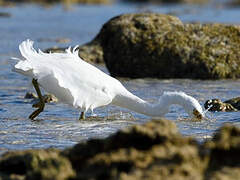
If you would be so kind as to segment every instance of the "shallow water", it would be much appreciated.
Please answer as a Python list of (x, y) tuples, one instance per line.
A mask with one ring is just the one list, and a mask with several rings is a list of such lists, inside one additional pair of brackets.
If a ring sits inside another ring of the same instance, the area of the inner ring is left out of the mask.
[[(31, 100), (23, 98), (27, 91), (32, 90), (28, 79), (11, 71), (12, 66), (15, 62), (8, 57), (19, 56), (18, 48), (18, 44), (27, 38), (30, 38), (36, 42), (36, 46), (43, 49), (56, 45), (64, 47), (71, 45), (82, 44), (92, 39), (97, 33), (105, 22), (113, 16), (125, 13), (144, 11), (151, 11), (155, 12), (176, 14), (185, 22), (191, 21), (210, 22), (239, 23), (240, 16), (239, 9), (223, 8), (214, 8), (213, 4), (204, 6), (182, 5), (172, 5), (165, 6), (149, 5), (125, 4), (116, 3), (112, 5), (106, 6), (80, 5), (72, 7), (70, 11), (65, 11), (61, 5), (46, 8), (35, 5), (24, 5), (8, 8), (0, 8), (0, 12), (7, 12), (11, 14), (11, 18), (0, 18), (0, 153), (10, 150), (36, 148), (46, 148), (50, 147), (63, 148), (71, 146), (77, 143), (94, 137), (101, 138), (106, 137), (120, 129), (135, 124), (139, 124), (151, 120), (150, 118), (118, 107), (109, 106), (97, 109), (93, 112), (98, 115), (80, 123), (78, 120), (79, 112), (75, 109), (63, 104), (58, 104), (52, 103), (47, 105), (45, 110), (36, 120), (32, 121), (27, 118), (29, 114), (33, 111)], [(195, 97), (203, 104), (207, 99), (218, 98), (225, 100), (240, 95), (240, 80), (234, 80), (208, 81), (188, 80), (172, 80), (140, 79), (132, 80), (120, 79), (123, 83), (130, 91), (146, 100), (156, 102), (163, 91), (183, 91)], [(211, 137), (214, 131), (224, 123), (228, 122), (239, 125), (240, 119), (240, 112), (226, 113), (208, 113), (209, 120), (195, 122), (183, 119), (187, 117), (182, 108), (174, 105), (165, 117), (176, 122), (179, 129), (184, 135), (189, 135), (194, 136), (200, 140)], [(53, 40), (60, 38), (67, 38), (71, 40), (69, 43), (59, 44)], [(50, 39), (45, 41), (41, 39)], [(99, 67), (105, 70), (104, 67)]]

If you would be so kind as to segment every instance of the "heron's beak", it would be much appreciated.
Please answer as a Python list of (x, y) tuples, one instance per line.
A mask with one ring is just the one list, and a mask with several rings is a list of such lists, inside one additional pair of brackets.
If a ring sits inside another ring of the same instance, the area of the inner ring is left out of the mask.
[(203, 116), (198, 110), (194, 109), (193, 112), (194, 117), (200, 120), (203, 119)]

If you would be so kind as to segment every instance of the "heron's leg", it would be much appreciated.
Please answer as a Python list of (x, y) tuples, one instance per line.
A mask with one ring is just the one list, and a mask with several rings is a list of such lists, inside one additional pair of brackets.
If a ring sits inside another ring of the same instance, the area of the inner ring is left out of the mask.
[(38, 105), (37, 104), (38, 109), (32, 113), (29, 117), (29, 118), (33, 120), (33, 119), (39, 115), (44, 109), (45, 105), (45, 103), (42, 95), (36, 78), (35, 80), (33, 77), (32, 83), (36, 91), (39, 98), (39, 102), (40, 101)]
[(85, 111), (81, 112), (79, 119), (80, 120), (84, 120), (85, 118), (85, 112), (83, 112)]

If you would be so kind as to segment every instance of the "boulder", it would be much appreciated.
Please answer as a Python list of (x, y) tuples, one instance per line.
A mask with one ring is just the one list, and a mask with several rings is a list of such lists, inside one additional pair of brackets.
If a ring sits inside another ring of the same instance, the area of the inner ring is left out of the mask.
[[(104, 63), (103, 56), (103, 52), (102, 47), (99, 41), (98, 40), (94, 40), (90, 42), (79, 46), (78, 48), (79, 50), (79, 56), (85, 61), (91, 63), (100, 64)], [(49, 48), (45, 50), (46, 53), (50, 53), (48, 52), (55, 53), (59, 53), (65, 52), (65, 49), (69, 48), (67, 47), (59, 47), (55, 46), (50, 48)]]
[(103, 57), (107, 67), (111, 75), (123, 77), (138, 78), (152, 77), (157, 78), (180, 78), (203, 79), (240, 78), (240, 26), (219, 24), (184, 24), (176, 17), (168, 15), (151, 13), (140, 13), (138, 14), (125, 14), (113, 18), (103, 25), (102, 29), (94, 40), (100, 42), (103, 50)]
[(178, 131), (175, 124), (171, 121), (163, 119), (153, 120), (142, 125), (135, 125), (126, 129), (121, 130), (105, 139), (94, 139), (75, 145), (74, 147), (63, 150), (52, 149), (38, 150), (29, 150), (9, 152), (0, 157), (0, 179), (65, 179), (77, 180), (120, 179), (124, 180), (133, 179), (170, 179), (187, 180), (193, 179), (197, 180), (210, 179), (222, 179), (229, 180), (240, 179), (240, 159), (238, 158), (240, 151), (240, 128), (227, 124), (217, 130), (212, 139), (200, 144), (192, 138), (182, 136)]
[(74, 177), (75, 173), (72, 168), (71, 163), (64, 157), (59, 155), (59, 150), (50, 149), (46, 150), (31, 150), (11, 152), (5, 154), (1, 157), (0, 162), (0, 178), (13, 179), (26, 179), (45, 180), (49, 180), (56, 179), (63, 180)]
[(215, 99), (207, 100), (204, 105), (205, 109), (208, 109), (208, 111), (215, 111), (230, 112), (239, 111), (240, 109), (240, 97), (235, 97), (237, 98), (234, 98), (227, 100), (223, 102), (219, 99)]

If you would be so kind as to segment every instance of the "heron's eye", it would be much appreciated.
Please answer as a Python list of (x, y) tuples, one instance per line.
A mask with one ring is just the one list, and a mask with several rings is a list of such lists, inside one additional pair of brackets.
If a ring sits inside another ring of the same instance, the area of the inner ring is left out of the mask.
[(194, 109), (193, 112), (194, 117), (198, 119), (202, 119), (204, 117), (202, 115), (198, 110)]

